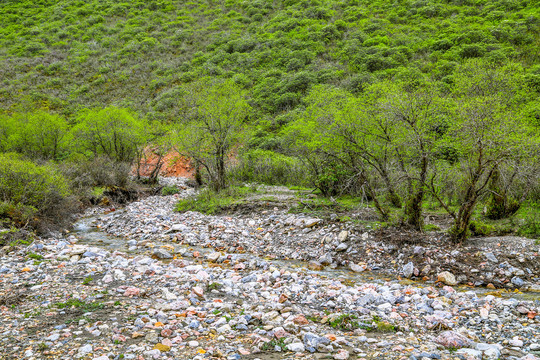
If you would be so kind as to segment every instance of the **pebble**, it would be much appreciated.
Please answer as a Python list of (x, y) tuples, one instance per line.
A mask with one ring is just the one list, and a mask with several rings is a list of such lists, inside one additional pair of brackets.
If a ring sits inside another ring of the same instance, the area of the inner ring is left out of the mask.
[(447, 271), (446, 271), (439, 273), (437, 276), (437, 280), (447, 285), (453, 286), (457, 285), (457, 282), (455, 276), (451, 273)]
[(408, 262), (407, 264), (403, 266), (402, 271), (404, 277), (407, 278), (411, 278), (413, 274), (414, 270), (414, 265), (412, 262)]

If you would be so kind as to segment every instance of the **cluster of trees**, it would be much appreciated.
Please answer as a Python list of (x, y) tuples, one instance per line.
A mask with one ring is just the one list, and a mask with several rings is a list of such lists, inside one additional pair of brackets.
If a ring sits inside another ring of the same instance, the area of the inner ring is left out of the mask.
[[(455, 220), (451, 232), (455, 241), (463, 241), (469, 234), (469, 227), (474, 210), (480, 201), (488, 201), (487, 215), (497, 219), (515, 213), (531, 191), (538, 191), (540, 168), (540, 128), (533, 110), (537, 97), (524, 80), (522, 66), (515, 64), (499, 67), (477, 61), (464, 63), (456, 72), (450, 88), (428, 78), (418, 78), (411, 81), (380, 82), (369, 86), (359, 95), (341, 88), (328, 86), (317, 86), (305, 97), (305, 108), (292, 114), (280, 131), (276, 151), (264, 150), (252, 118), (254, 111), (247, 92), (233, 82), (206, 78), (179, 88), (177, 92), (178, 120), (172, 123), (152, 123), (123, 108), (85, 109), (71, 120), (42, 110), (3, 116), (0, 125), (0, 152), (17, 152), (35, 160), (60, 161), (85, 158), (87, 162), (105, 158), (114, 163), (131, 165), (140, 162), (147, 145), (160, 146), (162, 152), (175, 149), (193, 161), (197, 181), (206, 183), (217, 192), (229, 187), (231, 174), (242, 180), (295, 184), (310, 184), (327, 196), (350, 194), (368, 198), (385, 222), (394, 213), (400, 213), (401, 225), (419, 230), (423, 229), (424, 203), (429, 195)], [(260, 160), (265, 161), (264, 171), (256, 173)]]
[(431, 81), (413, 83), (381, 82), (366, 89), (361, 96), (355, 96), (341, 89), (324, 87), (315, 88), (308, 97), (306, 109), (284, 131), (284, 140), (295, 155), (302, 159), (310, 170), (314, 183), (324, 194), (335, 195), (339, 193), (365, 191), (384, 220), (388, 219), (392, 208), (403, 208), (402, 224), (421, 230), (423, 223), (423, 203), (429, 194), (455, 220), (451, 232), (455, 240), (462, 241), (468, 236), (471, 218), (478, 202), (490, 196), (491, 200), (487, 215), (496, 218), (504, 217), (514, 213), (531, 189), (538, 189), (540, 170), (540, 130), (523, 110), (526, 104), (538, 96), (520, 80), (522, 70), (515, 63), (498, 69), (476, 62), (469, 62), (457, 70), (451, 90), (441, 89)]
[(147, 122), (126, 109), (114, 107), (99, 109), (86, 109), (77, 114), (72, 125), (65, 117), (42, 110), (27, 112), (16, 112), (12, 115), (0, 115), (0, 152), (17, 152), (35, 160), (64, 160), (79, 154), (88, 157), (104, 156), (117, 162), (126, 162), (130, 163), (141, 153), (141, 147), (151, 139), (151, 133)]

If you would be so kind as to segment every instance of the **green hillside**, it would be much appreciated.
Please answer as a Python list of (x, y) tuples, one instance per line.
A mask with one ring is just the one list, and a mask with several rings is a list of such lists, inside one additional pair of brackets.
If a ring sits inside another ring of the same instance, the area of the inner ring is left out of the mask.
[[(370, 0), (156, 1), (0, 1), (0, 159), (13, 165), (0, 174), (0, 216), (20, 225), (39, 223), (39, 218), (54, 218), (61, 209), (71, 209), (80, 200), (96, 203), (106, 189), (130, 195), (130, 171), (146, 159), (148, 147), (153, 147), (158, 160), (175, 149), (191, 162), (196, 181), (211, 188), (207, 200), (238, 183), (265, 183), (310, 187), (334, 203), (334, 197), (352, 196), (354, 204), (369, 204), (383, 223), (422, 230), (426, 211), (445, 213), (451, 226), (448, 234), (459, 243), (472, 234), (488, 234), (490, 227), (478, 221), (507, 221), (500, 231), (540, 237), (540, 2), (528, 0)], [(47, 201), (29, 201), (41, 192), (48, 194)], [(35, 188), (27, 194), (25, 185), (33, 177)], [(160, 166), (159, 160), (150, 179), (154, 181)], [(58, 193), (57, 182), (70, 191)]]
[(258, 117), (275, 116), (298, 106), (309, 89), (316, 84), (332, 84), (354, 92), (362, 91), (364, 85), (386, 79), (408, 79), (424, 75), (448, 84), (457, 65), (467, 58), (481, 58), (500, 64), (515, 61), (521, 63), (539, 86), (540, 34), (540, 4), (536, 1), (521, 0), (371, 1), (354, 0), (346, 1), (263, 1), (136, 1), (118, 2), (109, 0), (63, 1), (4, 1), (0, 3), (0, 106), (7, 110), (18, 104), (29, 103), (68, 115), (83, 107), (114, 105), (128, 107), (152, 118), (174, 120), (178, 86), (205, 76), (229, 78), (248, 90)]

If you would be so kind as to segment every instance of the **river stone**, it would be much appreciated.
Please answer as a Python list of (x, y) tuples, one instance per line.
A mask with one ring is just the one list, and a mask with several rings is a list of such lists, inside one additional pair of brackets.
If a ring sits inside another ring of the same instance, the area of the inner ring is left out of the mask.
[(337, 360), (345, 360), (349, 359), (349, 353), (347, 350), (341, 349), (334, 355), (334, 359)]
[(294, 352), (304, 352), (305, 350), (305, 348), (303, 344), (301, 343), (292, 343), (288, 345), (287, 344), (287, 349)]
[(303, 339), (304, 345), (307, 347), (311, 347), (316, 348), (320, 344), (326, 345), (330, 344), (330, 340), (328, 338), (321, 336), (319, 336), (313, 333), (308, 332), (304, 334)]
[(214, 252), (207, 255), (207, 257), (208, 261), (212, 262), (216, 262), (220, 257), (222, 255), (218, 252)]
[(489, 360), (496, 360), (500, 358), (501, 354), (500, 350), (496, 347), (492, 347), (483, 351), (484, 357), (484, 359)]
[(456, 355), (460, 355), (464, 357), (467, 360), (482, 360), (482, 352), (480, 351), (468, 348), (461, 348), (463, 349), (459, 349), (456, 353)]
[(357, 264), (353, 263), (352, 262), (349, 266), (352, 271), (357, 272), (361, 272), (365, 271), (366, 267), (365, 266), (361, 266)]
[(84, 355), (88, 353), (92, 352), (93, 349), (90, 343), (79, 348), (78, 351), (79, 355)]
[(440, 273), (439, 273), (437, 277), (437, 280), (447, 285), (453, 286), (457, 285), (457, 282), (455, 276), (451, 273), (447, 271), (445, 271)]
[(413, 274), (414, 270), (414, 265), (412, 262), (408, 262), (407, 264), (403, 266), (402, 271), (403, 274), (405, 278), (411, 278)]
[(342, 242), (336, 247), (335, 251), (336, 250), (337, 252), (341, 252), (347, 250), (348, 246), (346, 243)]
[(169, 231), (171, 232), (186, 231), (188, 230), (188, 227), (186, 225), (182, 224), (173, 224)]
[(311, 260), (313, 261), (309, 261), (308, 265), (308, 269), (316, 271), (319, 271), (324, 269), (324, 267), (321, 263)]
[(468, 347), (472, 345), (472, 341), (460, 334), (453, 331), (443, 331), (435, 340), (435, 342), (443, 346), (448, 347), (461, 348)]
[(512, 278), (511, 281), (512, 284), (518, 287), (520, 287), (524, 285), (524, 281), (520, 278), (516, 276)]
[(498, 260), (492, 252), (489, 252), (485, 253), (485, 256), (487, 260), (492, 262), (497, 264)]
[(327, 254), (322, 255), (318, 260), (319, 263), (323, 265), (328, 265), (332, 263), (332, 259), (331, 255), (327, 253)]
[(318, 224), (322, 221), (321, 219), (317, 219), (313, 218), (314, 219), (308, 219), (304, 220), (304, 227), (309, 228), (311, 228)]
[(170, 253), (163, 249), (159, 249), (159, 248), (154, 250), (153, 255), (159, 258), (160, 259), (169, 259), (173, 257)]
[(338, 235), (338, 240), (339, 242), (343, 242), (347, 240), (349, 234), (348, 231), (345, 230), (341, 231)]

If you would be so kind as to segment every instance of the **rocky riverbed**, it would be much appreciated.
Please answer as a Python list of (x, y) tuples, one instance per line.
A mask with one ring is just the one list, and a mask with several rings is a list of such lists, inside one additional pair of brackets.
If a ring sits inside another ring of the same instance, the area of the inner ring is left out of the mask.
[[(178, 198), (192, 194), (189, 189), (172, 196), (149, 197), (112, 212), (95, 208), (77, 223), (74, 233), (58, 234), (36, 239), (31, 245), (4, 249), (0, 257), (0, 358), (13, 359), (297, 359), (536, 359), (540, 352), (540, 293), (520, 293), (538, 287), (538, 246), (518, 238), (477, 240), (458, 248), (447, 246), (435, 236), (431, 241), (399, 242), (388, 238), (390, 234), (307, 216), (288, 214), (284, 207), (273, 204), (253, 213), (207, 216), (193, 212), (179, 214), (171, 211)], [(468, 285), (491, 285), (487, 288), (467, 288)]]

